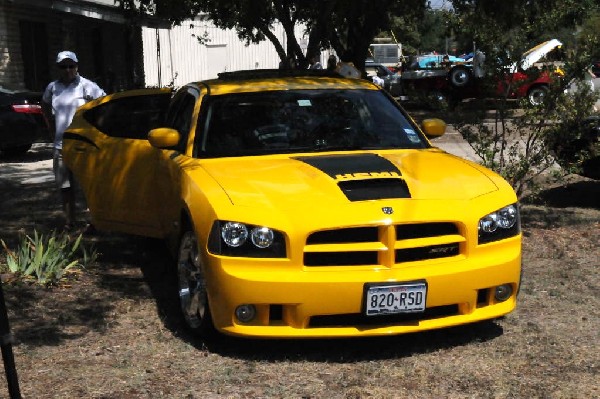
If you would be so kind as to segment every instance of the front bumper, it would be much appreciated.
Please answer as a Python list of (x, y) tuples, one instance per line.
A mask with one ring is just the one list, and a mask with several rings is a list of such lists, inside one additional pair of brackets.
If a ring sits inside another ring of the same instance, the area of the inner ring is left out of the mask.
[[(261, 260), (245, 258), (231, 258), (208, 255), (208, 290), (213, 321), (218, 331), (230, 335), (271, 338), (302, 338), (378, 336), (414, 332), (447, 327), (500, 317), (515, 309), (521, 270), (521, 236), (486, 245), (467, 256), (463, 254), (441, 260), (417, 261), (389, 267), (373, 266), (337, 266), (317, 267), (295, 266), (288, 260)], [(405, 282), (425, 279), (428, 287), (425, 313), (396, 316), (364, 316), (361, 313), (365, 283)], [(234, 310), (241, 304), (253, 304), (258, 312), (256, 318), (247, 324), (237, 321)], [(512, 288), (512, 294), (508, 300), (498, 303), (494, 298), (494, 287), (508, 283)]]

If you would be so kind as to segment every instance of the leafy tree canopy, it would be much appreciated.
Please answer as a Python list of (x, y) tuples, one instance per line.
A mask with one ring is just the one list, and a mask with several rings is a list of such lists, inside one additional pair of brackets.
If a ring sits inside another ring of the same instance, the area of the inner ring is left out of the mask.
[[(140, 14), (149, 14), (168, 19), (175, 25), (200, 14), (220, 28), (235, 29), (239, 37), (249, 43), (255, 43), (270, 39), (282, 61), (294, 56), (300, 67), (307, 67), (309, 59), (325, 48), (332, 47), (342, 60), (353, 63), (361, 69), (367, 56), (369, 46), (377, 32), (389, 30), (393, 15), (409, 20), (414, 20), (422, 16), (427, 6), (427, 0), (407, 0), (403, 1), (381, 0), (375, 2), (368, 0), (324, 0), (318, 1), (296, 0), (142, 0), (115, 0), (133, 17)], [(304, 25), (309, 39), (305, 54), (294, 29), (299, 23)], [(286, 34), (287, 43), (282, 43), (273, 33), (273, 27), (276, 22), (281, 22)]]
[(585, 20), (600, 4), (600, 0), (504, 0), (500, 6), (495, 2), (483, 0), (453, 0), (454, 11), (451, 15), (450, 23), (464, 46), (473, 42), (485, 52), (490, 53), (502, 49), (516, 55), (520, 55), (533, 45), (552, 38), (558, 38), (565, 44), (573, 41), (575, 28)]

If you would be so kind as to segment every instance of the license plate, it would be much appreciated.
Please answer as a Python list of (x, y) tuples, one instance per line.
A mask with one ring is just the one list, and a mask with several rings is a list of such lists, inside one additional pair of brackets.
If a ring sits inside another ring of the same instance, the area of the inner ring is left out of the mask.
[(364, 304), (363, 309), (366, 316), (393, 314), (425, 312), (425, 308), (427, 289), (427, 285), (425, 281), (396, 284), (367, 284), (365, 287)]

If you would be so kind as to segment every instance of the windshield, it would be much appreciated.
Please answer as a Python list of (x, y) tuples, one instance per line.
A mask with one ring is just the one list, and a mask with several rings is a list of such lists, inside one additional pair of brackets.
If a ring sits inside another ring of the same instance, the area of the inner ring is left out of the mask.
[(428, 144), (404, 115), (396, 104), (380, 91), (362, 90), (292, 90), (288, 91), (266, 91), (258, 93), (230, 94), (209, 97), (208, 111), (203, 113), (204, 120), (199, 125), (203, 127), (204, 134), (200, 136), (199, 155), (203, 157), (216, 157), (338, 150), (426, 148)]

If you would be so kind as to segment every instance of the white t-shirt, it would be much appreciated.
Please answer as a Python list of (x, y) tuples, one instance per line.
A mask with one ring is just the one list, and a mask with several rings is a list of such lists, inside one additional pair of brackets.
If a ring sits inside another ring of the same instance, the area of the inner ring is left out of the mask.
[(373, 83), (374, 83), (382, 87), (384, 86), (384, 79), (376, 75), (375, 74), (372, 78)]
[(43, 95), (42, 100), (46, 103), (51, 105), (55, 120), (55, 128), (54, 149), (62, 149), (63, 134), (71, 123), (77, 108), (89, 101), (107, 95), (96, 83), (77, 75), (74, 81), (67, 85), (64, 84), (58, 80), (51, 82), (47, 87)]

